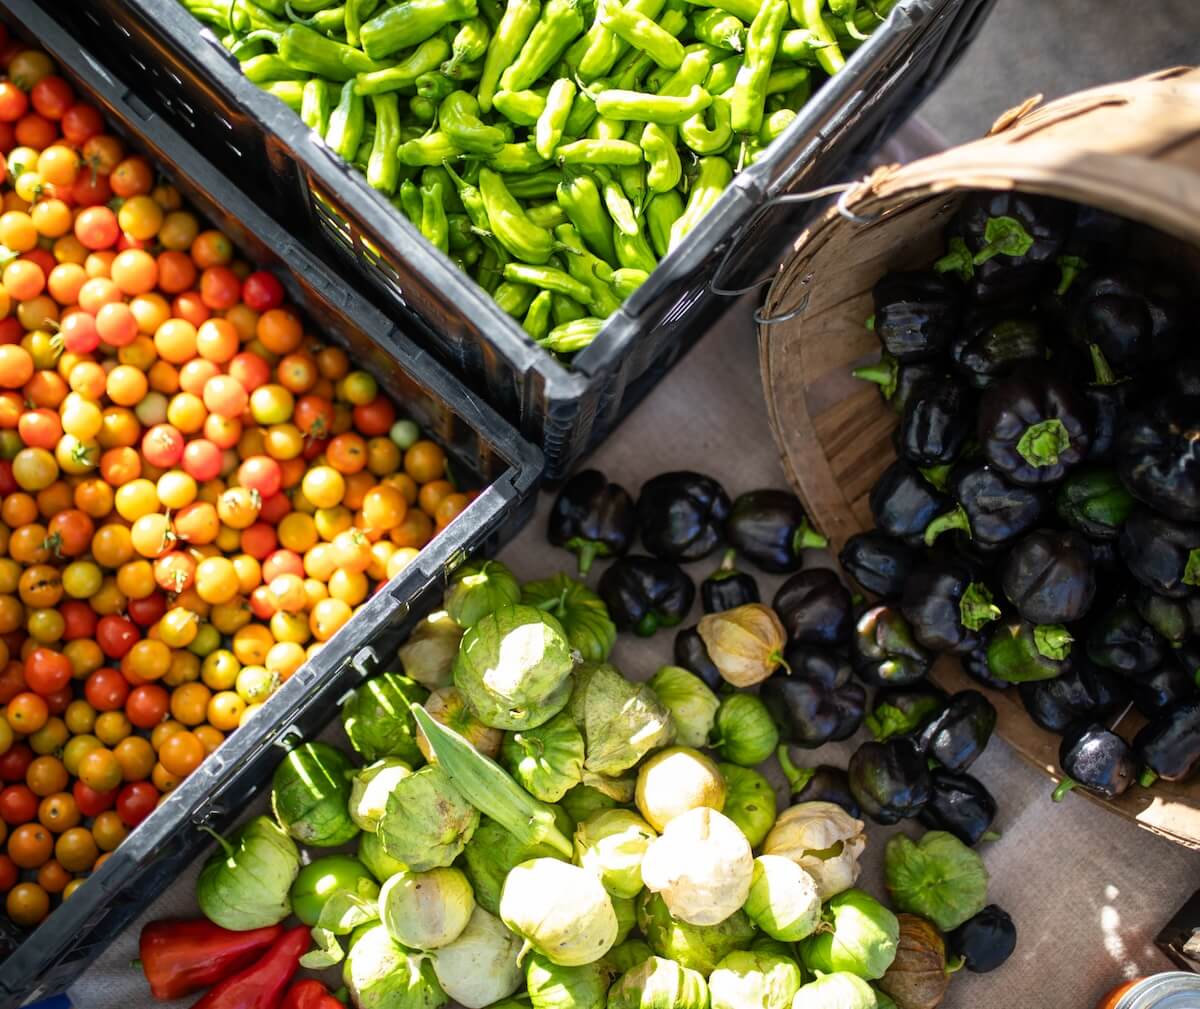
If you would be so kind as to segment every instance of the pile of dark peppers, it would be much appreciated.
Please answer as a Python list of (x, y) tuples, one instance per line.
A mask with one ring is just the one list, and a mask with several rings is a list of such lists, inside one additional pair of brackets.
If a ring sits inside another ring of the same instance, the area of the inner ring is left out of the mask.
[[(928, 712), (935, 706), (920, 678), (936, 653), (954, 654), (973, 678), (993, 690), (1014, 686), (1035, 723), (1060, 735), (1063, 781), (1054, 798), (1077, 786), (1112, 799), (1137, 782), (1184, 781), (1200, 769), (1200, 358), (1193, 359), (1194, 286), (1176, 276), (1172, 263), (1154, 260), (1128, 221), (1095, 209), (1011, 191), (968, 194), (946, 233), (946, 253), (927, 270), (886, 274), (875, 286), (872, 326), (882, 347), (880, 362), (856, 369), (900, 415), (894, 440), (897, 456), (869, 494), (876, 529), (849, 540), (840, 556), (844, 571), (883, 604), (862, 616), (852, 648), (854, 668), (866, 682), (886, 685), (869, 720), (881, 740), (850, 764), (850, 782), (907, 779), (899, 802), (859, 799), (869, 815), (935, 817), (964, 804), (962, 777), (973, 756)], [(982, 695), (959, 694), (945, 710), (961, 708), (977, 733), (990, 732), (996, 714)], [(924, 775), (912, 738), (940, 763)], [(988, 808), (976, 795), (967, 803), (976, 811)]]

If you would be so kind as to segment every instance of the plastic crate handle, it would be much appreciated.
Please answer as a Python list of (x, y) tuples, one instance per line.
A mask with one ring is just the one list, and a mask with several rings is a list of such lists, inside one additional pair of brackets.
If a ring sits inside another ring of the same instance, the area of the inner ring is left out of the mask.
[[(781, 194), (771, 197), (758, 208), (743, 229), (743, 237), (747, 235), (755, 224), (770, 210), (779, 205), (810, 203), (829, 196), (839, 196), (835, 205), (839, 214), (853, 223), (863, 225), (873, 223), (877, 216), (862, 216), (851, 211), (848, 206), (848, 197), (857, 188), (866, 182), (865, 178), (854, 182), (834, 184), (801, 193)], [(748, 285), (740, 288), (726, 288), (719, 286), (719, 282), (735, 253), (741, 250), (742, 237), (731, 242), (722, 257), (709, 283), (709, 289), (715, 295), (723, 297), (738, 297), (759, 289), (764, 285), (774, 280), (774, 270)], [(787, 321), (802, 313), (807, 305), (807, 295), (797, 305), (786, 312), (775, 315), (763, 315), (761, 307), (754, 310), (753, 317), (755, 322), (761, 325), (773, 325)]]

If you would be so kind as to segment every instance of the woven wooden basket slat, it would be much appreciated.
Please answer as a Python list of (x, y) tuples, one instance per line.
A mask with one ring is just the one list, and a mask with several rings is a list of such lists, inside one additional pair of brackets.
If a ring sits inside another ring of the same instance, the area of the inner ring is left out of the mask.
[[(873, 525), (867, 499), (872, 485), (894, 456), (890, 436), (898, 418), (873, 390), (850, 375), (852, 367), (878, 359), (878, 341), (863, 323), (872, 311), (871, 288), (890, 269), (913, 269), (934, 259), (942, 249), (942, 231), (966, 192), (979, 189), (1019, 189), (1101, 207), (1146, 225), (1141, 244), (1171, 247), (1171, 256), (1188, 262), (1200, 272), (1200, 69), (1176, 68), (1147, 77), (1086, 91), (1043, 105), (1035, 98), (1001, 117), (986, 138), (904, 166), (883, 167), (857, 185), (833, 208), (802, 233), (768, 293), (763, 312), (770, 317), (801, 309), (792, 319), (759, 327), (759, 350), (767, 407), (784, 468), (815, 522), (838, 549), (848, 537)], [(1107, 806), (1153, 831), (1200, 849), (1200, 784), (1158, 783), (1149, 790), (1135, 787)], [(1014, 690), (988, 693), (1000, 712), (999, 731), (1025, 758), (1056, 777), (1058, 738), (1038, 728), (1028, 718)], [(975, 687), (954, 660), (938, 661), (932, 676), (949, 690)]]

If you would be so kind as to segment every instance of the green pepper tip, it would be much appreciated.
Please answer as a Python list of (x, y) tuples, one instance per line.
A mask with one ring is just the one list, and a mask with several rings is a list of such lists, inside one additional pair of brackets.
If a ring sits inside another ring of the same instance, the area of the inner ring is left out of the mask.
[(973, 536), (968, 515), (962, 505), (956, 505), (954, 509), (932, 520), (926, 528), (923, 539), (926, 545), (932, 547), (939, 536), (948, 530), (955, 529), (965, 532), (968, 537)]

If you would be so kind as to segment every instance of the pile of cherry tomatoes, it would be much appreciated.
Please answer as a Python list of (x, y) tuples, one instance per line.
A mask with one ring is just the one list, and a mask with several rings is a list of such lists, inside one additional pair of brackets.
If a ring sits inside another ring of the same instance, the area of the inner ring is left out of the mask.
[(355, 369), (343, 350), (313, 338), (275, 277), (240, 260), (226, 235), (207, 228), (146, 160), (108, 132), (100, 111), (80, 99), (46, 56), (0, 35), (0, 195), (0, 767), (0, 888), (11, 921), (33, 927), (48, 914), (56, 894), (67, 898), (156, 805), (344, 624), (377, 586), (401, 569), (472, 500), (449, 483), (443, 451), (398, 414), (369, 372)]

